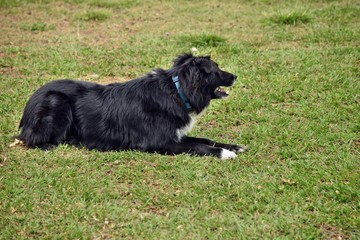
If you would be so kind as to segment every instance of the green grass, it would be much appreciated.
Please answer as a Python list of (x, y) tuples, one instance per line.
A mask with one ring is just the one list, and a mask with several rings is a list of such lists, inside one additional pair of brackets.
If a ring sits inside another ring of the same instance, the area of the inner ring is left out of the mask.
[(87, 11), (79, 16), (80, 21), (81, 20), (88, 21), (103, 21), (111, 17), (111, 13), (108, 12), (103, 10), (87, 10)]
[(89, 4), (98, 7), (100, 7), (114, 9), (124, 9), (132, 7), (137, 5), (142, 1), (138, 0), (124, 0), (120, 1), (116, 0), (110, 0), (102, 1), (92, 0), (94, 1), (90, 1)]
[(214, 34), (207, 34), (203, 33), (201, 34), (191, 35), (187, 35), (179, 36), (178, 40), (179, 42), (179, 44), (186, 44), (191, 47), (191, 46), (202, 47), (215, 47), (220, 46), (220, 45), (225, 43), (226, 41), (227, 40), (222, 37)]
[(268, 18), (267, 20), (272, 23), (282, 25), (294, 25), (302, 23), (303, 24), (311, 23), (312, 19), (309, 15), (304, 12), (301, 12), (293, 11), (289, 13), (282, 13), (273, 15), (269, 17)]
[[(360, 47), (360, 7), (356, 1), (303, 1), (300, 7), (295, 1), (150, 1), (42, 0), (11, 1), (1, 0), (0, 5), (0, 227), (0, 239), (225, 239), (360, 239), (360, 217), (359, 192), (360, 186), (359, 138)], [(249, 151), (230, 161), (220, 161), (214, 157), (166, 156), (129, 151), (123, 152), (99, 152), (62, 145), (53, 151), (28, 150), (20, 146), (9, 147), (18, 131), (18, 126), (24, 106), (31, 95), (38, 87), (54, 79), (71, 78), (107, 83), (132, 79), (159, 67), (169, 68), (173, 59), (180, 53), (189, 52), (192, 47), (198, 48), (198, 55), (210, 55), (221, 67), (238, 75), (238, 80), (226, 100), (214, 101), (200, 120), (191, 134), (225, 142), (248, 145)]]
[(55, 26), (53, 25), (49, 25), (45, 23), (39, 22), (34, 23), (30, 24), (26, 23), (21, 26), (21, 28), (22, 30), (36, 32), (41, 32), (49, 30), (54, 30), (55, 28)]

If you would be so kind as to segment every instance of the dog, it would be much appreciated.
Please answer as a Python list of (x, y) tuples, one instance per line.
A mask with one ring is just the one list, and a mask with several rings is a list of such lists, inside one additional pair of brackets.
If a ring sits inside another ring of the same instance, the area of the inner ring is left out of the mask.
[(17, 138), (23, 141), (27, 147), (47, 150), (63, 143), (104, 151), (119, 150), (133, 150), (172, 155), (186, 153), (193, 155), (204, 156), (210, 155), (223, 159), (231, 159), (236, 157), (237, 153), (244, 152), (245, 148), (237, 145), (219, 143), (203, 138), (188, 137), (187, 133), (193, 128), (196, 118), (209, 106), (211, 99), (221, 99), (227, 97), (228, 93), (219, 87), (231, 87), (237, 78), (234, 74), (221, 70), (218, 66), (209, 56), (196, 57), (189, 53), (178, 56), (175, 60), (172, 68), (168, 70), (156, 69), (144, 76), (124, 83), (114, 83), (106, 85), (76, 80), (56, 80), (46, 84), (37, 90), (30, 98), (24, 110), (19, 128), (21, 132)]

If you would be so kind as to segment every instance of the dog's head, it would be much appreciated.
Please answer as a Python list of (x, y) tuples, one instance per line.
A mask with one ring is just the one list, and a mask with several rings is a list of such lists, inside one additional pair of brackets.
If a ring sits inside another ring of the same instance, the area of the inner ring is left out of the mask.
[(197, 110), (201, 110), (208, 105), (211, 99), (218, 99), (227, 97), (228, 93), (220, 88), (223, 87), (229, 87), (233, 85), (237, 77), (237, 76), (231, 73), (221, 70), (216, 62), (212, 61), (209, 56), (203, 57), (196, 57), (191, 54), (185, 54), (178, 57), (174, 62), (174, 69), (178, 74), (184, 93), (189, 99), (192, 105), (199, 105)]

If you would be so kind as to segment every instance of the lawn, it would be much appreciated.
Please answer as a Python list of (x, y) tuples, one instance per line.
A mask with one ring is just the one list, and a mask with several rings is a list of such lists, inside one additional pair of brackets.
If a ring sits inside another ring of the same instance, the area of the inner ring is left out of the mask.
[[(265, 239), (360, 239), (360, 233), (360, 15), (360, 3), (355, 0), (329, 1), (239, 1), (210, 1), (50, 0), (0, 0), (0, 239)], [(224, 69), (239, 76), (227, 99), (214, 101), (199, 121), (191, 135), (248, 146), (249, 150), (231, 161), (221, 161), (212, 157), (196, 157), (187, 155), (167, 156), (130, 151), (120, 152), (99, 152), (62, 145), (52, 151), (30, 150), (13, 143), (25, 104), (35, 90), (51, 80), (66, 78), (87, 80), (104, 84), (125, 81), (141, 76), (155, 68), (171, 68), (172, 60), (180, 53), (189, 52), (191, 48), (197, 48), (197, 55), (210, 55)]]

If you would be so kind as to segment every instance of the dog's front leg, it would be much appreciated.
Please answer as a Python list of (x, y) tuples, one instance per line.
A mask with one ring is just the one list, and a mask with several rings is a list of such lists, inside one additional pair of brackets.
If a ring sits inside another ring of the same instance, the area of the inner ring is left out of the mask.
[(166, 145), (162, 148), (156, 151), (162, 154), (173, 155), (185, 153), (188, 153), (192, 155), (203, 156), (215, 156), (223, 160), (236, 158), (236, 153), (227, 149), (219, 147), (213, 146), (199, 142), (191, 142), (193, 141), (187, 142), (182, 142), (184, 141), (176, 143), (171, 143)]
[(185, 136), (184, 138), (183, 136), (182, 142), (189, 143), (200, 143), (215, 147), (227, 149), (228, 150), (237, 153), (241, 153), (245, 151), (247, 149), (244, 147), (232, 144), (226, 144), (217, 142), (204, 138), (198, 138)]

